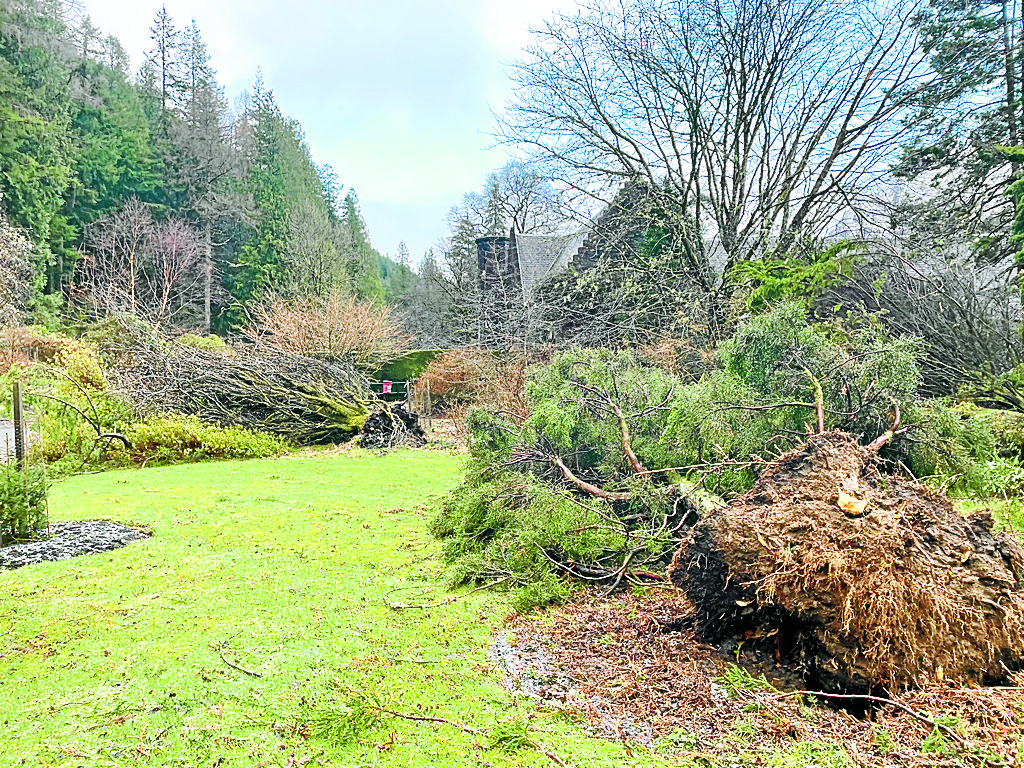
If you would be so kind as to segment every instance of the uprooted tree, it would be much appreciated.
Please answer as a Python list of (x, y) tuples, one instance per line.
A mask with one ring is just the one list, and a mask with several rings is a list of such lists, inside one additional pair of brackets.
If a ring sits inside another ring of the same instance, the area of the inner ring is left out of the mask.
[[(862, 689), (878, 683), (903, 684), (935, 673), (966, 680), (998, 675), (1001, 663), (1015, 661), (1018, 552), (1012, 540), (992, 534), (990, 522), (960, 519), (943, 496), (890, 473), (901, 463), (922, 476), (939, 472), (970, 477), (974, 465), (993, 468), (995, 456), (970, 448), (965, 422), (950, 405), (919, 403), (915, 393), (920, 382), (913, 341), (887, 339), (873, 323), (851, 327), (809, 325), (797, 306), (788, 304), (748, 321), (718, 352), (716, 369), (689, 384), (626, 353), (569, 351), (535, 372), (526, 389), (530, 415), (522, 422), (478, 411), (470, 420), (473, 462), (463, 484), (445, 500), (434, 525), (457, 580), (508, 582), (522, 587), (521, 607), (563, 595), (566, 577), (612, 589), (628, 584), (661, 581), (674, 557), (673, 577), (697, 603), (694, 619), (708, 639), (764, 640), (761, 647), (785, 662), (799, 664), (807, 679), (835, 689)], [(892, 589), (865, 596), (878, 582), (858, 580), (858, 574), (878, 574)], [(901, 411), (912, 430), (892, 424)], [(957, 562), (964, 573), (943, 568)], [(978, 577), (959, 582), (952, 574)], [(777, 528), (766, 522), (778, 513)]]
[(705, 639), (714, 642), (735, 638), (797, 667), (808, 684), (826, 690), (867, 691), (877, 686), (903, 686), (943, 677), (961, 682), (980, 682), (1000, 679), (1024, 660), (1024, 552), (1012, 534), (994, 532), (990, 514), (958, 515), (949, 499), (929, 488), (881, 470), (877, 451), (894, 435), (892, 430), (864, 447), (848, 434), (836, 431), (811, 436), (804, 445), (772, 461), (750, 491), (700, 521), (685, 537), (669, 569), (671, 580), (686, 591), (696, 608), (696, 626)]
[(342, 362), (301, 356), (271, 349), (255, 352), (241, 348), (200, 348), (161, 338), (145, 325), (129, 318), (113, 317), (94, 336), (105, 359), (111, 362), (106, 372), (110, 384), (141, 413), (176, 412), (198, 416), (201, 420), (221, 425), (238, 425), (275, 434), (303, 445), (347, 440), (358, 433), (373, 410), (384, 406), (375, 399), (365, 378)]

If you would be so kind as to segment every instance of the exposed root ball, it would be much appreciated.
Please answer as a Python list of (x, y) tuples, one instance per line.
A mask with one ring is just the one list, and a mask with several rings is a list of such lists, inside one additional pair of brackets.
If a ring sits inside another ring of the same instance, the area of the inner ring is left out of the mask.
[(985, 512), (962, 518), (946, 497), (908, 480), (879, 474), (876, 454), (845, 433), (833, 432), (812, 437), (805, 446), (776, 459), (747, 494), (701, 521), (684, 540), (670, 567), (670, 577), (696, 605), (698, 628), (713, 643), (735, 638), (801, 667), (808, 684), (832, 691), (906, 686), (931, 678), (976, 681), (1001, 677), (1024, 657), (1024, 551), (1011, 535), (993, 532), (992, 518)]
[(366, 420), (360, 434), (359, 443), (361, 447), (373, 449), (385, 449), (403, 445), (413, 447), (423, 446), (426, 441), (424, 430), (420, 425), (418, 415), (398, 406), (394, 406), (373, 412)]

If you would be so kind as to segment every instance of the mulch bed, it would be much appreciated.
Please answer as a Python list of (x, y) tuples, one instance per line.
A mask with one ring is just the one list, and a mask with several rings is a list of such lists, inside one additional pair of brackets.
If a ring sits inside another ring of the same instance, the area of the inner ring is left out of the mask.
[[(853, 701), (860, 708), (853, 714), (791, 692), (801, 689), (792, 674), (765, 658), (755, 658), (740, 644), (728, 654), (701, 642), (692, 630), (694, 608), (680, 591), (659, 590), (642, 595), (586, 596), (558, 607), (513, 618), (500, 643), (508, 645), (497, 656), (509, 686), (583, 715), (594, 733), (682, 756), (709, 767), (722, 761), (747, 765), (766, 764), (773, 752), (790, 750), (796, 742), (820, 742), (843, 747), (852, 765), (915, 768), (926, 766), (1015, 765), (1024, 735), (1024, 676), (1011, 677), (1014, 685), (995, 688), (963, 687), (941, 680), (892, 696), (894, 702), (952, 728), (962, 742), (938, 731), (897, 706)], [(519, 665), (507, 663), (510, 649)], [(756, 686), (763, 674), (771, 685)]]

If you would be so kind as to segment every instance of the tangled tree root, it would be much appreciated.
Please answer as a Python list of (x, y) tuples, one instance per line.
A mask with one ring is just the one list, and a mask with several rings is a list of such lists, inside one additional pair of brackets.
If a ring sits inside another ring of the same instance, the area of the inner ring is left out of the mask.
[(718, 642), (735, 639), (773, 655), (777, 661), (797, 666), (809, 686), (830, 691), (860, 692), (876, 688), (900, 688), (940, 677), (962, 682), (1000, 679), (1024, 658), (1024, 551), (1011, 535), (993, 532), (993, 521), (986, 512), (962, 518), (946, 497), (906, 479), (880, 474), (875, 449), (859, 445), (848, 433), (830, 432), (811, 437), (804, 446), (773, 461), (752, 489), (729, 506), (707, 516), (685, 538), (670, 567), (670, 577), (695, 603), (697, 628), (707, 641)]
[(359, 439), (359, 445), (364, 448), (375, 449), (386, 449), (399, 446), (420, 447), (426, 443), (425, 433), (419, 422), (419, 416), (399, 406), (393, 406), (375, 411), (369, 415), (363, 425)]

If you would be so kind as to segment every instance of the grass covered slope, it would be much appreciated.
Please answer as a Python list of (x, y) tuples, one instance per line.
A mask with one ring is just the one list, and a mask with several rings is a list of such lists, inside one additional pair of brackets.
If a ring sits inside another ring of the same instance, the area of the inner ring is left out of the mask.
[[(0, 754), (4, 765), (118, 766), (123, 765), (554, 765), (550, 758), (523, 743), (523, 734), (572, 762), (589, 766), (634, 764), (620, 745), (588, 738), (564, 716), (538, 712), (531, 703), (513, 702), (490, 669), (486, 653), (508, 610), (506, 598), (483, 592), (428, 610), (392, 610), (386, 603), (429, 603), (446, 599), (435, 548), (418, 505), (453, 486), (464, 459), (439, 452), (396, 451), (383, 456), (354, 451), (263, 460), (155, 468), (77, 477), (57, 483), (51, 494), (52, 519), (106, 518), (149, 526), (154, 537), (113, 552), (0, 572)], [(373, 728), (362, 707), (368, 704), (414, 715), (449, 719), (503, 739), (475, 736), (445, 724), (385, 718)], [(637, 756), (637, 764), (651, 765), (651, 755)]]

